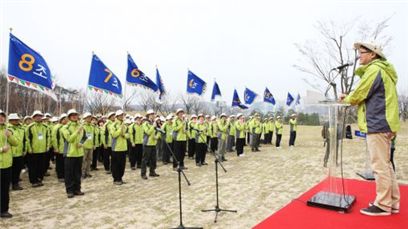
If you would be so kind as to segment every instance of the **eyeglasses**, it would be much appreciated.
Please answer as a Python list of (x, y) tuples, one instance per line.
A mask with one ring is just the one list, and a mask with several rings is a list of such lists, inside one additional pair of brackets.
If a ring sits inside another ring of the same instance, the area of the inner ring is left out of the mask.
[(371, 51), (359, 51), (359, 54), (371, 53)]

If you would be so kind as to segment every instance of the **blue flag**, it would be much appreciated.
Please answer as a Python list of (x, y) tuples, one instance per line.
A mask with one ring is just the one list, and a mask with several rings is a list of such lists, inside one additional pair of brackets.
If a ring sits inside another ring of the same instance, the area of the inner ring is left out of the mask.
[(292, 102), (293, 104), (294, 99), (292, 95), (288, 92), (286, 103), (287, 106), (291, 106)]
[(195, 93), (199, 95), (201, 95), (205, 92), (206, 86), (206, 82), (204, 81), (192, 72), (189, 69), (188, 73), (187, 84), (187, 93)]
[(221, 96), (221, 93), (218, 85), (217, 82), (214, 82), (214, 84), (211, 97), (211, 101), (214, 101), (216, 96)]
[(108, 68), (105, 65), (95, 54), (93, 54), (89, 79), (88, 86), (92, 91), (92, 89), (98, 92), (103, 92), (107, 94), (114, 95), (121, 97), (122, 95), (122, 88), (121, 83), (118, 77)]
[(299, 92), (298, 95), (296, 99), (295, 105), (300, 105), (300, 100), (301, 98)]
[(56, 100), (57, 98), (53, 91), (55, 85), (52, 78), (51, 72), (45, 60), (41, 55), (10, 33), (9, 55), (8, 74), (8, 81), (16, 83), (22, 86), (30, 88), (41, 92), (46, 94)]
[(240, 99), (236, 90), (236, 88), (234, 91), (232, 103), (232, 107), (236, 107), (237, 106), (241, 108), (242, 109), (247, 109), (248, 107), (241, 103)]
[(264, 96), (264, 102), (270, 103), (274, 105), (276, 104), (275, 100), (272, 94), (267, 87), (266, 89), (265, 87)]
[(140, 85), (145, 87), (154, 91), (157, 91), (158, 89), (157, 85), (138, 68), (136, 64), (133, 60), (130, 54), (128, 54), (128, 66), (126, 80), (129, 83), (135, 85)]
[(257, 96), (257, 94), (253, 91), (247, 88), (246, 88), (244, 92), (244, 98), (245, 104), (249, 104), (248, 105), (252, 104)]
[(167, 92), (165, 92), (165, 88), (163, 82), (161, 78), (161, 76), (157, 67), (156, 68), (156, 84), (158, 88), (159, 92), (159, 98), (161, 101), (162, 96)]

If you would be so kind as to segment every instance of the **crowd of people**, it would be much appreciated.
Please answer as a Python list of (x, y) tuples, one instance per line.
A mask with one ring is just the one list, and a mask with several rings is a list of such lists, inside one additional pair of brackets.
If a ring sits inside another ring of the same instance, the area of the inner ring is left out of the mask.
[[(261, 119), (259, 114), (247, 117), (241, 114), (227, 116), (224, 112), (219, 117), (201, 114), (186, 116), (183, 109), (179, 109), (174, 113), (164, 117), (157, 114), (152, 110), (147, 111), (145, 115), (137, 114), (132, 117), (121, 110), (103, 115), (93, 115), (88, 112), (80, 115), (74, 108), (58, 117), (53, 117), (48, 113), (44, 114), (36, 109), (31, 116), (21, 117), (15, 113), (8, 115), (0, 109), (0, 155), (1, 185), (1, 218), (8, 218), (13, 217), (9, 212), (9, 193), (11, 184), (11, 190), (18, 191), (23, 189), (20, 184), (20, 175), (23, 169), (27, 171), (31, 187), (35, 188), (43, 186), (44, 177), (50, 176), (49, 170), (51, 161), (55, 164), (56, 175), (59, 182), (65, 183), (65, 187), (68, 198), (84, 194), (81, 189), (81, 180), (92, 177), (91, 171), (98, 170), (98, 162), (103, 164), (103, 168), (107, 174), (111, 174), (114, 185), (126, 184), (122, 179), (125, 173), (126, 157), (129, 161), (131, 170), (141, 169), (141, 179), (160, 177), (156, 172), (157, 161), (162, 161), (163, 165), (171, 164), (174, 171), (188, 169), (184, 164), (185, 155), (196, 162), (196, 166), (206, 166), (206, 152), (215, 153), (221, 161), (227, 161), (226, 152), (236, 151), (237, 156), (244, 156), (244, 146), (249, 144), (252, 152), (258, 152), (261, 141), (265, 144), (272, 144), (273, 133), (276, 134), (276, 148), (280, 148), (283, 130), (283, 124), (281, 116)], [(292, 114), (289, 121), (290, 129), (289, 146), (293, 147), (295, 143), (297, 123), (296, 114)], [(147, 167), (149, 172), (147, 177)]]

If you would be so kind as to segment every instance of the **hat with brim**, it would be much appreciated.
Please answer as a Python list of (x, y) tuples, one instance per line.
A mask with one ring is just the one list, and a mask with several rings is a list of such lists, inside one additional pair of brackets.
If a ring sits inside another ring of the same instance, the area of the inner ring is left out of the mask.
[(295, 114), (293, 114), (289, 117), (296, 117), (298, 115)]
[(58, 117), (53, 117), (49, 120), (53, 123), (58, 122), (59, 121)]
[(153, 114), (155, 114), (155, 112), (151, 109), (146, 112), (146, 116)]
[(25, 116), (23, 120), (24, 121), (26, 121), (28, 119), (32, 119), (32, 117), (30, 116)]
[(71, 109), (67, 112), (67, 116), (68, 118), (72, 115), (79, 115), (79, 114), (75, 109)]
[(381, 46), (373, 43), (363, 42), (357, 42), (353, 45), (355, 49), (358, 49), (362, 47), (371, 51), (375, 53), (379, 56), (384, 59), (386, 59), (385, 54), (384, 56), (383, 50)]
[(21, 118), (17, 115), (19, 114), (13, 113), (9, 115), (8, 118), (10, 120), (20, 120)]
[(126, 114), (122, 111), (124, 110), (117, 110), (115, 114), (116, 116), (120, 116)]
[(197, 118), (197, 115), (193, 114), (192, 116), (191, 114), (191, 119), (196, 118)]
[(202, 117), (204, 118), (204, 114), (200, 113), (200, 115), (199, 113), (197, 117), (199, 118)]
[(64, 113), (60, 115), (59, 120), (60, 121), (64, 119), (65, 118), (67, 118), (67, 114), (65, 113)]
[(184, 112), (184, 110), (182, 109), (177, 109), (176, 111), (176, 115), (180, 113), (181, 112), (185, 113)]
[(36, 116), (44, 116), (42, 112), (38, 110), (35, 110), (32, 115), (32, 119), (33, 118)]
[(220, 118), (225, 117), (226, 117), (228, 116), (224, 113), (223, 112), (220, 116)]
[(92, 116), (93, 115), (89, 112), (85, 112), (87, 113), (84, 113), (82, 118), (85, 119)]

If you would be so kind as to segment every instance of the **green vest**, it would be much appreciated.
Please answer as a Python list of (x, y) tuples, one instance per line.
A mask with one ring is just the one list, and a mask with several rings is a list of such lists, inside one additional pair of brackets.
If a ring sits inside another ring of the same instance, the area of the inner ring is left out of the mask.
[(186, 123), (185, 122), (181, 120), (177, 117), (173, 124), (173, 140), (180, 141), (186, 141), (187, 139)]
[(111, 133), (112, 139), (112, 143), (111, 148), (112, 146), (112, 151), (117, 152), (123, 151), (127, 151), (128, 150), (127, 141), (128, 137), (129, 139), (129, 135), (127, 132), (128, 127), (122, 123), (124, 121), (116, 120), (113, 124), (109, 126), (109, 132)]
[(85, 133), (86, 140), (85, 141), (83, 145), (84, 149), (92, 149), (96, 146), (96, 142), (97, 136), (95, 136), (95, 129), (93, 124), (89, 123), (84, 123), (83, 126)]
[(44, 153), (48, 151), (51, 139), (50, 136), (48, 128), (45, 124), (41, 123), (33, 122), (27, 127), (25, 136), (26, 138), (27, 152), (30, 153)]
[(143, 126), (135, 123), (134, 123), (129, 126), (129, 137), (132, 144), (133, 145), (139, 144), (143, 144)]
[[(4, 169), (9, 168), (12, 166), (12, 159), (13, 155), (12, 154), (12, 150), (9, 149), (7, 152), (0, 152), (0, 169)], [(2, 125), (0, 125), (0, 147), (4, 147), (6, 144), (6, 137), (4, 133), (6, 128), (4, 124)], [(8, 137), (7, 140), (8, 145), (12, 147), (18, 145), (18, 142), (16, 138), (15, 138), (13, 134), (12, 136)]]
[(84, 143), (86, 139), (85, 130), (79, 131), (80, 125), (76, 122), (70, 122), (62, 128), (61, 131), (65, 139), (66, 143), (66, 148), (65, 152), (63, 152), (66, 156), (67, 157), (83, 157), (84, 153), (83, 143)]
[(245, 138), (246, 126), (246, 122), (242, 123), (239, 121), (237, 121), (235, 125), (236, 127), (236, 138)]
[(14, 137), (15, 137), (18, 142), (18, 143), (16, 146), (12, 146), (11, 149), (13, 157), (22, 157), (25, 152), (25, 143), (24, 145), (25, 132), (24, 128), (20, 125), (14, 125), (10, 124), (8, 127), (8, 129), (12, 132)]
[(295, 119), (290, 119), (289, 122), (290, 128), (290, 132), (298, 130), (297, 129), (297, 120)]
[(147, 121), (143, 123), (143, 128), (144, 134), (143, 145), (148, 146), (155, 146), (157, 145), (157, 141), (160, 137), (160, 133), (156, 133), (155, 127), (148, 121)]

